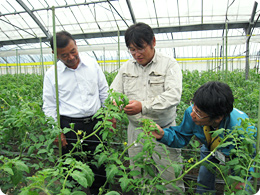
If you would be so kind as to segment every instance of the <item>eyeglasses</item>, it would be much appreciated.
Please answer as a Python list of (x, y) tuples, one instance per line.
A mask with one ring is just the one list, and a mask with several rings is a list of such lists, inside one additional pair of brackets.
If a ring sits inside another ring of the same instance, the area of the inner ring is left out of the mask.
[(190, 106), (192, 107), (192, 111), (197, 115), (199, 119), (204, 119), (209, 117), (210, 116), (201, 117), (199, 113), (198, 114), (198, 109), (197, 112), (195, 107), (194, 109), (194, 104), (193, 106), (192, 102), (190, 102)]
[(148, 45), (143, 48), (141, 49), (128, 48), (129, 52), (134, 55), (135, 54), (138, 52), (140, 54), (144, 53), (146, 48)]

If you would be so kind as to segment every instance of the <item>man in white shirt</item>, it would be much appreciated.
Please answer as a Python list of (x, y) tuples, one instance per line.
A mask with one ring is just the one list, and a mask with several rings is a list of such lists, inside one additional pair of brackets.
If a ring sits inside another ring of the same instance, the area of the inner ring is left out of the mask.
[[(136, 141), (138, 134), (143, 131), (140, 129), (135, 129), (141, 126), (140, 119), (145, 118), (151, 119), (165, 128), (175, 124), (176, 112), (176, 106), (180, 103), (182, 88), (182, 72), (176, 60), (162, 54), (155, 50), (156, 40), (153, 32), (150, 26), (144, 23), (138, 23), (131, 26), (126, 30), (125, 37), (126, 46), (133, 57), (122, 66), (110, 87), (116, 91), (125, 94), (130, 99), (129, 104), (123, 109), (128, 116), (129, 122), (127, 133), (128, 133), (128, 143), (129, 145)], [(175, 161), (181, 163), (181, 153), (180, 149), (167, 148), (170, 152), (169, 157), (171, 160), (167, 160), (167, 156), (161, 146), (157, 144), (154, 150), (161, 155), (161, 160), (155, 152), (153, 158), (157, 165), (157, 167), (153, 167), (155, 172), (160, 173), (165, 180), (171, 180), (175, 179), (175, 175), (174, 168), (170, 164)], [(129, 156), (132, 158), (142, 151), (143, 145), (139, 143), (128, 149)], [(167, 189), (164, 194), (176, 194), (176, 189), (171, 185), (166, 185)], [(175, 184), (184, 190), (184, 183), (180, 181)], [(133, 160), (130, 160), (131, 165), (134, 165)], [(165, 170), (160, 165), (165, 167), (170, 166)]]
[[(96, 61), (89, 57), (83, 57), (79, 55), (76, 43), (71, 34), (65, 31), (56, 33), (57, 47), (57, 57), (59, 60), (57, 64), (59, 105), (61, 128), (70, 127), (70, 123), (74, 123), (74, 131), (82, 130), (88, 134), (92, 133), (94, 127), (99, 120), (91, 118), (103, 104), (107, 97), (108, 85), (104, 74)], [(55, 83), (55, 67), (51, 67), (46, 73), (44, 80), (43, 91), (43, 110), (46, 116), (52, 117), (57, 120), (56, 96)], [(94, 166), (91, 167), (95, 175), (95, 180), (93, 184), (90, 188), (91, 194), (97, 194), (100, 186), (102, 186), (106, 180), (104, 167), (98, 169)], [(62, 153), (64, 154), (69, 153), (77, 139), (76, 135), (72, 130), (64, 135), (62, 133)], [(94, 152), (96, 147), (99, 143), (98, 137), (92, 135), (86, 142), (87, 146), (82, 147), (84, 151)], [(87, 161), (89, 162), (93, 159), (93, 155), (87, 155)], [(78, 160), (82, 160), (86, 156), (74, 156)], [(53, 38), (51, 38), (50, 43), (53, 51)]]

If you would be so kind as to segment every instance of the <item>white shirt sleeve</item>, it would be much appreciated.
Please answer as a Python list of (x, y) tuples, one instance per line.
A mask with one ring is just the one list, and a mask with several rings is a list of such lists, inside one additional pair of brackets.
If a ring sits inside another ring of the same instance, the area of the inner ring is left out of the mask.
[(46, 73), (44, 80), (43, 87), (43, 110), (46, 116), (51, 117), (56, 121), (57, 121), (56, 98), (55, 87), (54, 89), (51, 81), (49, 77), (49, 74)]

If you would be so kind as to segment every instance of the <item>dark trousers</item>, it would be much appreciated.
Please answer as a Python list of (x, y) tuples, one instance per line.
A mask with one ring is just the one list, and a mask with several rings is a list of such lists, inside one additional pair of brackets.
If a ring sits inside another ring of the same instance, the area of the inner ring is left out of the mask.
[[(76, 132), (81, 129), (84, 133), (85, 131), (87, 136), (88, 135), (92, 133), (94, 128), (98, 121), (102, 120), (100, 119), (93, 119), (92, 121), (91, 117), (88, 118), (84, 120), (85, 119), (78, 119), (62, 116), (60, 117), (61, 127), (62, 129), (66, 127), (70, 129), (70, 123), (74, 123), (74, 131)], [(100, 142), (98, 138), (94, 135), (86, 139), (82, 144), (82, 148), (84, 152), (88, 152), (87, 156), (83, 156), (75, 155), (73, 156), (76, 160), (84, 162), (91, 162), (93, 159), (95, 162), (94, 156), (94, 152), (97, 146)], [(88, 163), (94, 174), (95, 174), (94, 181), (90, 189), (91, 194), (98, 194), (99, 190), (100, 187), (103, 186), (106, 180), (106, 175), (105, 168), (106, 167), (102, 166), (98, 168), (94, 165), (91, 164), (93, 163)], [(70, 152), (74, 146), (71, 144), (77, 142), (77, 136), (73, 131), (69, 131), (69, 132), (65, 134), (66, 138), (68, 144), (66, 148), (62, 148), (62, 154), (65, 154)], [(81, 149), (77, 148), (73, 151), (73, 153), (79, 151), (81, 151)], [(99, 134), (100, 130), (97, 134), (98, 136)], [(81, 137), (83, 134), (82, 132)]]

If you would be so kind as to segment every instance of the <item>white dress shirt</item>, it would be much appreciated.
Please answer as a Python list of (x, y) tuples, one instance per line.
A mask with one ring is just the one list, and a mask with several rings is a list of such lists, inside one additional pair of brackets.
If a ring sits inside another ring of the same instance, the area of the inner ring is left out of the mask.
[[(62, 61), (58, 61), (57, 65), (58, 79), (58, 85), (59, 105), (60, 115), (64, 115), (70, 117), (85, 117), (89, 116), (94, 115), (104, 102), (107, 97), (108, 85), (104, 74), (98, 64), (95, 60), (89, 57), (80, 57), (80, 63), (76, 69), (71, 69), (67, 67)], [(43, 110), (46, 116), (50, 116), (57, 120), (56, 101), (55, 78), (55, 67), (53, 66), (46, 72), (44, 80), (43, 89)]]

